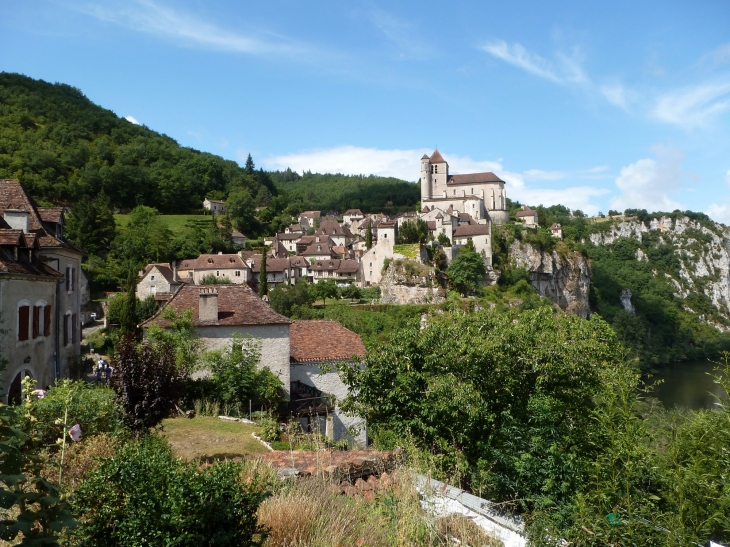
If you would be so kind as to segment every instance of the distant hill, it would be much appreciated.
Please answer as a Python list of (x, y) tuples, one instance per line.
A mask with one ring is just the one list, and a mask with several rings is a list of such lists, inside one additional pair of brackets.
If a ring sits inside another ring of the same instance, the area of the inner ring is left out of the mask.
[(275, 229), (286, 222), (282, 219), (272, 220), (286, 211), (288, 216), (309, 209), (327, 211), (331, 209), (359, 208), (366, 212), (402, 210), (415, 207), (420, 197), (418, 185), (392, 178), (307, 174), (301, 176), (290, 171), (269, 173), (240, 166), (235, 162), (211, 154), (180, 146), (174, 139), (143, 126), (133, 124), (87, 99), (79, 89), (60, 83), (53, 84), (21, 75), (2, 72), (0, 76), (0, 178), (17, 178), (37, 201), (47, 204), (73, 205), (83, 198), (104, 192), (110, 199), (111, 207), (125, 212), (139, 205), (147, 205), (167, 214), (184, 214), (199, 210), (206, 196), (224, 200), (234, 188), (246, 188), (258, 206), (271, 207), (266, 222), (272, 221), (270, 228)]
[(0, 73), (0, 178), (18, 178), (37, 200), (57, 204), (73, 204), (85, 196), (93, 196), (103, 191), (109, 196), (113, 207), (128, 210), (140, 204), (155, 207), (163, 213), (184, 213), (201, 208), (203, 197), (212, 192), (226, 192), (232, 186), (246, 186), (255, 197), (263, 184), (273, 193), (277, 191), (265, 177), (250, 176), (234, 162), (214, 155), (183, 147), (170, 137), (132, 123), (89, 101), (79, 89), (63, 84), (53, 84), (16, 74)]

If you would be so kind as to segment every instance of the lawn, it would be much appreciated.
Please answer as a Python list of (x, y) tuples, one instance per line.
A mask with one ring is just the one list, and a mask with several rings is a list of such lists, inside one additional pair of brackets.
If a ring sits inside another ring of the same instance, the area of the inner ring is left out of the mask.
[(163, 429), (162, 434), (169, 440), (175, 454), (183, 459), (192, 460), (200, 458), (209, 459), (220, 459), (269, 452), (259, 441), (252, 437), (251, 433), (260, 431), (259, 426), (224, 420), (217, 417), (204, 417), (189, 419), (184, 417), (167, 419), (163, 421)]
[[(186, 223), (189, 221), (202, 221), (208, 223), (212, 222), (213, 217), (209, 215), (160, 215), (160, 217), (174, 233), (182, 231), (186, 229)], [(125, 228), (129, 222), (131, 215), (125, 214), (115, 214), (114, 217), (118, 228)]]

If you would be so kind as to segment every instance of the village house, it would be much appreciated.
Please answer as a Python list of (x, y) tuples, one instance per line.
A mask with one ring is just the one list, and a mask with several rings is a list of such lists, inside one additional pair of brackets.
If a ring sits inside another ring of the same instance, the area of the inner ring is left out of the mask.
[(238, 231), (233, 231), (231, 234), (231, 240), (233, 244), (241, 247), (245, 249), (246, 245), (247, 239), (245, 235)]
[(318, 225), (321, 218), (321, 211), (306, 211), (301, 213), (298, 218), (299, 223), (304, 229), (314, 228)]
[(202, 284), (202, 280), (207, 276), (213, 276), (220, 279), (227, 278), (234, 284), (240, 284), (247, 283), (250, 278), (250, 268), (243, 260), (239, 254), (227, 254), (220, 253), (216, 254), (203, 254), (195, 259), (181, 260), (178, 266), (178, 275), (180, 280), (198, 285)]
[(220, 200), (206, 198), (203, 203), (203, 208), (210, 211), (215, 216), (222, 215), (225, 211), (225, 205), (224, 201)]
[(552, 236), (555, 237), (559, 239), (563, 238), (562, 226), (558, 223), (553, 223), (550, 228)]
[(351, 243), (353, 236), (349, 229), (340, 225), (337, 221), (329, 219), (322, 221), (319, 228), (316, 230), (315, 235), (320, 236), (328, 236), (333, 245), (346, 247)]
[[(323, 235), (318, 235), (316, 236), (310, 236), (314, 238), (303, 250), (299, 250), (299, 243), (298, 246), (298, 255), (307, 258), (310, 262), (313, 260), (324, 260), (336, 258), (340, 257), (334, 250), (335, 244), (329, 236)], [(300, 244), (304, 241), (304, 237), (300, 242)]]
[(523, 204), (522, 210), (516, 213), (515, 216), (518, 221), (522, 221), (526, 226), (538, 226), (538, 213), (527, 206)]
[[(353, 359), (359, 359), (365, 356), (366, 350), (361, 337), (334, 321), (294, 321), (290, 327), (290, 354), (291, 408), (294, 415), (300, 416), (300, 422), (305, 430), (323, 432), (329, 439), (336, 440), (346, 439), (360, 446), (367, 446), (367, 431), (365, 421), (360, 418), (344, 414), (340, 409), (340, 403), (348, 394), (348, 388), (341, 380), (335, 366), (340, 363), (352, 363)], [(318, 403), (324, 404), (312, 404), (312, 397)], [(309, 409), (320, 410), (310, 414)], [(329, 401), (334, 397), (334, 405)]]
[[(266, 262), (266, 277), (269, 288), (272, 289), (277, 285), (282, 284), (295, 284), (300, 277), (301, 267), (292, 264), (292, 259), (288, 258), (281, 258), (267, 257)], [(251, 271), (251, 285), (258, 286), (261, 281), (260, 277), (261, 269), (262, 254), (259, 253), (251, 255), (246, 259)]]
[(379, 237), (377, 243), (369, 250), (364, 253), (361, 259), (361, 278), (363, 286), (368, 286), (380, 283), (383, 273), (383, 267), (386, 260), (401, 258), (406, 258), (394, 252), (394, 246), (397, 234), (397, 228), (395, 222), (380, 222), (378, 230)]
[(343, 225), (349, 226), (364, 219), (363, 213), (358, 209), (348, 209), (343, 215)]
[(453, 240), (452, 253), (470, 242), (473, 244), (475, 251), (484, 257), (485, 266), (492, 267), (492, 249), (490, 225), (480, 224), (476, 223), (471, 224), (465, 224), (457, 226), (453, 231)]
[(176, 265), (171, 265), (168, 263), (157, 263), (153, 264), (148, 264), (145, 268), (138, 276), (139, 280), (136, 287), (136, 295), (141, 301), (150, 296), (154, 296), (156, 300), (167, 301), (180, 287), (182, 283), (179, 279)]
[(289, 253), (296, 254), (297, 250), (297, 244), (303, 236), (303, 232), (292, 232), (288, 233), (278, 233), (275, 238), (283, 245)]
[(323, 281), (333, 280), (337, 283), (358, 283), (360, 280), (360, 265), (359, 261), (351, 259), (330, 259), (326, 260), (317, 260), (311, 263), (309, 267), (310, 279), (314, 284)]
[(297, 224), (292, 224), (286, 227), (285, 229), (285, 233), (288, 234), (298, 234), (303, 235), (306, 231), (300, 224), (296, 223)]
[(41, 208), (30, 198), (17, 180), (0, 180), (0, 316), (4, 333), (0, 334), (0, 353), (7, 362), (7, 366), (0, 379), (10, 398), (19, 399), (21, 379), (29, 375), (43, 387), (50, 385), (58, 378), (70, 376), (71, 366), (80, 358), (82, 287), (88, 286), (81, 269), (82, 251), (63, 238), (64, 209), (59, 207)]

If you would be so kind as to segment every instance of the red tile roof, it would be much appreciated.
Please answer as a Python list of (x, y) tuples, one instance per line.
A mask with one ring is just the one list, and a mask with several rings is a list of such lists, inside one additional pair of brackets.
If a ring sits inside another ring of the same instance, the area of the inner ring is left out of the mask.
[(218, 296), (218, 320), (200, 322), (199, 317), (199, 309), (200, 291), (207, 286), (189, 285), (185, 284), (180, 289), (165, 306), (158, 311), (153, 317), (141, 324), (145, 328), (155, 324), (165, 327), (170, 326), (170, 321), (162, 317), (164, 310), (168, 308), (172, 309), (179, 313), (189, 309), (193, 309), (193, 325), (198, 326), (236, 326), (259, 325), (287, 325), (291, 323), (289, 319), (277, 313), (266, 304), (246, 284), (236, 285), (216, 285)]
[(489, 235), (490, 233), (489, 224), (466, 224), (465, 225), (461, 225), (454, 228), (453, 233), (454, 237), (463, 237), (481, 235)]
[(236, 269), (234, 268), (245, 269), (247, 266), (238, 254), (201, 254), (198, 258), (180, 261), (179, 269), (184, 270), (228, 269)]
[(490, 183), (499, 182), (503, 183), (505, 182), (492, 172), (483, 172), (481, 173), (476, 173), (456, 175), (451, 175), (447, 181), (447, 185), (473, 184), (484, 183)]
[(537, 215), (537, 212), (533, 210), (526, 206), (523, 206), (523, 210), (518, 212), (515, 216), (518, 217), (525, 217)]
[(430, 159), (431, 163), (446, 163), (446, 161), (442, 156), (438, 150), (435, 150), (433, 154), (431, 155)]
[(147, 276), (150, 272), (154, 268), (164, 277), (169, 284), (173, 285), (177, 285), (182, 282), (174, 280), (174, 273), (172, 268), (169, 263), (154, 263), (152, 264), (148, 264), (145, 269), (142, 276), (143, 278)]
[(349, 274), (358, 272), (360, 268), (360, 264), (357, 260), (343, 259), (333, 259), (329, 260), (318, 260), (309, 266), (310, 271), (335, 271), (344, 274)]
[(315, 320), (294, 321), (290, 328), (290, 348), (291, 362), (314, 362), (348, 360), (354, 357), (364, 357), (367, 352), (360, 336), (334, 321), (326, 320), (319, 321)]

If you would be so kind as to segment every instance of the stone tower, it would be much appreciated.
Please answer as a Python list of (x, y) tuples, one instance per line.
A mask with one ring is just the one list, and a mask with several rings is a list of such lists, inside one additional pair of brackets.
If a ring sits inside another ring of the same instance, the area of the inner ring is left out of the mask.
[(430, 159), (425, 153), (421, 159), (421, 200), (422, 202), (432, 197), (431, 168)]

